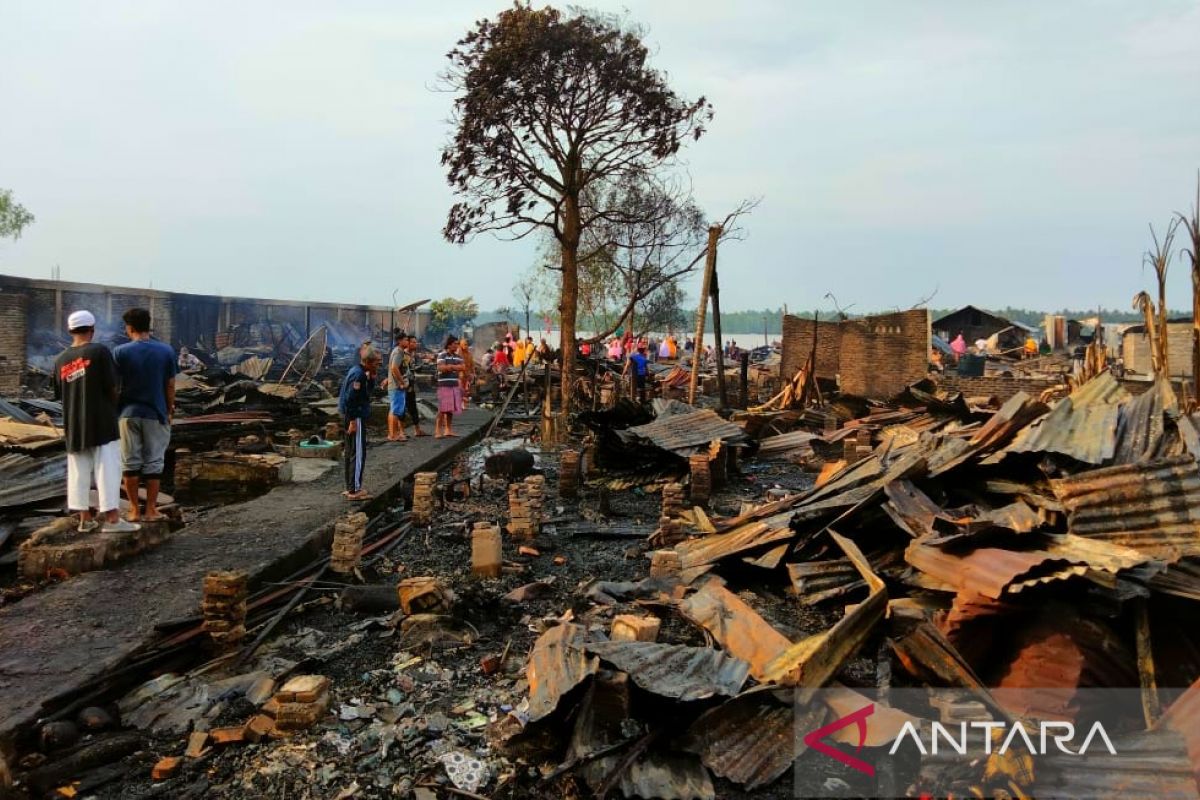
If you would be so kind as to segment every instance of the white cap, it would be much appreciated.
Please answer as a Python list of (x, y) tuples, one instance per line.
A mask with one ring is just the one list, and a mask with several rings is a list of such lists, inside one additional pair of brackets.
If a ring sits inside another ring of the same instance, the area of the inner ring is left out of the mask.
[(76, 330), (82, 328), (90, 328), (95, 326), (96, 320), (94, 316), (91, 312), (84, 310), (80, 310), (70, 314), (67, 327), (69, 331)]

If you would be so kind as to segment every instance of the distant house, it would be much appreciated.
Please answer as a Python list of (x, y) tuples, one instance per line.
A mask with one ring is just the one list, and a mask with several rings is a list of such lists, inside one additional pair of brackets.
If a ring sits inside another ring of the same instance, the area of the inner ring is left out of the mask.
[(997, 346), (1001, 351), (1021, 347), (1026, 337), (1031, 329), (1027, 326), (990, 313), (974, 306), (969, 305), (931, 322), (932, 334), (950, 342), (961, 332), (968, 345), (972, 344), (978, 339), (989, 339), (999, 333)]
[[(1167, 319), (1168, 337), (1168, 372), (1170, 377), (1192, 377), (1192, 338), (1193, 322), (1191, 317)], [(1153, 372), (1149, 338), (1144, 323), (1127, 327), (1121, 333), (1121, 356), (1126, 373), (1150, 376)]]

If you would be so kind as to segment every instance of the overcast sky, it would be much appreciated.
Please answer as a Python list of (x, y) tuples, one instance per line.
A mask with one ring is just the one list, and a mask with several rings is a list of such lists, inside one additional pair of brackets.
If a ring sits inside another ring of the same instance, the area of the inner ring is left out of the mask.
[[(707, 95), (717, 114), (707, 135), (685, 152), (698, 202), (716, 220), (746, 196), (764, 198), (746, 226), (748, 237), (721, 250), (723, 308), (828, 306), (827, 291), (855, 311), (907, 307), (936, 290), (935, 306), (1123, 307), (1153, 279), (1140, 265), (1149, 230), (1194, 202), (1200, 146), (1200, 3), (1183, 0), (1008, 2), (836, 2), (668, 0), (595, 1), (590, 6), (620, 11), (647, 27), (655, 63), (685, 96)], [(448, 49), (475, 19), (496, 14), (506, 3), (447, 0), (440, 2), (159, 2), (0, 0), (0, 182), (38, 217), (19, 242), (0, 242), (0, 272), (46, 278), (57, 264), (64, 279), (212, 293), (374, 303), (471, 294), (486, 308), (512, 303), (512, 280), (534, 260), (534, 245), (481, 238), (459, 248), (439, 235), (451, 200), (438, 160), (452, 98), (431, 89)], [(1190, 307), (1188, 269), (1176, 261), (1169, 305)]]

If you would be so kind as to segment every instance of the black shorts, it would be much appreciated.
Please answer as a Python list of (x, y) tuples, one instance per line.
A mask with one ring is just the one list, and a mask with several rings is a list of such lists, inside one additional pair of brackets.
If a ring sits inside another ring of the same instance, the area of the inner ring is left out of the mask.
[(642, 389), (646, 388), (647, 380), (647, 376), (645, 375), (639, 374), (635, 376), (635, 384), (637, 389)]

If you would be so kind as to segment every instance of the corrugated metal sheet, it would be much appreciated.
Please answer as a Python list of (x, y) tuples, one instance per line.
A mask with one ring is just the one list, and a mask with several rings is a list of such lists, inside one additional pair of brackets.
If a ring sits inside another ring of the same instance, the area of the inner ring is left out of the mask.
[(749, 673), (749, 664), (715, 649), (648, 642), (614, 642), (589, 643), (586, 649), (628, 674), (638, 686), (654, 694), (686, 701), (702, 699), (716, 695), (734, 696), (739, 692)]
[(549, 629), (538, 638), (531, 653), (527, 670), (527, 677), (529, 685), (529, 720), (534, 721), (547, 716), (555, 710), (562, 696), (596, 672), (598, 665), (597, 659), (588, 656), (583, 648), (587, 630), (580, 625), (564, 624)]
[(647, 800), (712, 800), (716, 797), (712, 779), (697, 757), (684, 754), (650, 753), (635, 761), (622, 775), (619, 784), (622, 795), (627, 798), (643, 798)]
[(929, 477), (935, 477), (956, 468), (973, 456), (990, 452), (1008, 444), (1018, 432), (1048, 411), (1045, 405), (1022, 392), (1017, 392), (991, 417), (987, 420), (969, 440), (949, 438), (943, 440), (940, 447), (928, 459)]
[(1168, 729), (1176, 732), (1185, 739), (1192, 766), (1194, 778), (1200, 782), (1200, 679), (1199, 679), (1175, 700), (1156, 724), (1155, 729)]
[(1154, 554), (1176, 557), (1180, 554), (1200, 554), (1200, 469), (1189, 454), (1140, 464), (1121, 465), (1089, 471), (1067, 478), (1051, 481), (1051, 487), (1068, 512), (1069, 531), (1080, 536), (1103, 539)]
[(66, 455), (62, 454), (46, 458), (37, 458), (17, 453), (0, 455), (0, 508), (17, 507), (64, 496), (66, 491), (66, 476), (67, 472)]
[[(998, 548), (980, 548), (964, 555), (952, 554), (935, 547), (915, 542), (905, 550), (905, 559), (917, 569), (961, 591), (974, 591), (994, 599), (999, 597), (1019, 578), (1031, 576), (1048, 561), (1048, 554), (1040, 551), (1014, 551)], [(1048, 566), (1038, 574), (1045, 578), (1061, 579), (1071, 574), (1083, 574), (1083, 569), (1059, 573), (1063, 564), (1059, 563)]]
[(980, 548), (965, 554), (951, 554), (922, 541), (914, 542), (905, 551), (905, 559), (919, 570), (961, 591), (975, 592), (996, 600), (1005, 593), (1015, 593), (1034, 585), (1086, 574), (1090, 568), (1113, 574), (1146, 563), (1150, 557), (1133, 549), (1105, 542), (1091, 542), (1081, 537), (1067, 536), (1049, 536), (1040, 541), (1041, 548), (1021, 551), (990, 547)]
[(681, 455), (691, 455), (700, 451), (716, 440), (728, 444), (745, 444), (749, 440), (742, 428), (725, 420), (709, 409), (699, 409), (694, 411), (662, 417), (652, 422), (616, 432), (627, 443), (631, 437), (643, 439), (660, 448)]
[(1172, 445), (1174, 431), (1168, 434), (1165, 417), (1167, 413), (1178, 414), (1178, 404), (1176, 396), (1169, 382), (1160, 376), (1155, 382), (1153, 388), (1123, 406), (1119, 426), (1116, 451), (1113, 460), (1117, 464), (1129, 464), (1147, 461), (1167, 455)]
[(1068, 756), (1055, 753), (1037, 761), (1036, 779), (1031, 792), (1032, 796), (1088, 800), (1096, 798), (1154, 798), (1158, 800), (1195, 800), (1199, 796), (1186, 741), (1172, 731), (1150, 731), (1113, 739), (1116, 756), (1103, 747), (1089, 748), (1086, 754)]
[(708, 581), (700, 590), (679, 603), (679, 610), (685, 618), (708, 631), (726, 652), (749, 663), (751, 674), (758, 680), (762, 680), (765, 665), (775, 659), (791, 645), (790, 640), (774, 628), (743, 600), (714, 581)]
[(811, 449), (811, 442), (819, 437), (815, 434), (805, 431), (794, 431), (789, 433), (768, 437), (761, 440), (758, 452), (758, 456), (762, 458), (769, 458), (785, 456), (795, 451), (806, 451)]
[(1099, 465), (1111, 459), (1116, 451), (1120, 406), (1130, 400), (1131, 396), (1109, 372), (1104, 372), (1058, 403), (1041, 421), (1022, 430), (1004, 452), (1060, 453), (1085, 463)]
[[(745, 694), (708, 711), (696, 720), (688, 731), (686, 747), (700, 755), (703, 762), (713, 773), (752, 790), (772, 783), (791, 767), (794, 752), (793, 725), (799, 721), (790, 692), (754, 692)], [(824, 715), (824, 707), (812, 703), (813, 727), (817, 726)]]
[(794, 535), (787, 522), (790, 515), (786, 513), (763, 521), (747, 523), (727, 533), (717, 533), (684, 542), (674, 548), (681, 558), (683, 570), (687, 570), (716, 562), (761, 546), (792, 539)]
[[(994, 684), (993, 697), (1010, 712), (1022, 717), (1073, 720), (1079, 715), (1101, 710), (1108, 701), (1102, 694), (1088, 698), (1079, 695), (1077, 689), (1138, 686), (1138, 677), (1135, 654), (1124, 644), (1120, 635), (1105, 621), (1083, 616), (1072, 606), (1051, 603), (1039, 608), (1037, 617), (1012, 630), (1011, 637), (1015, 648), (1004, 661), (987, 666), (999, 668), (1000, 677)], [(1097, 703), (1098, 707), (1089, 709), (1087, 703)]]

